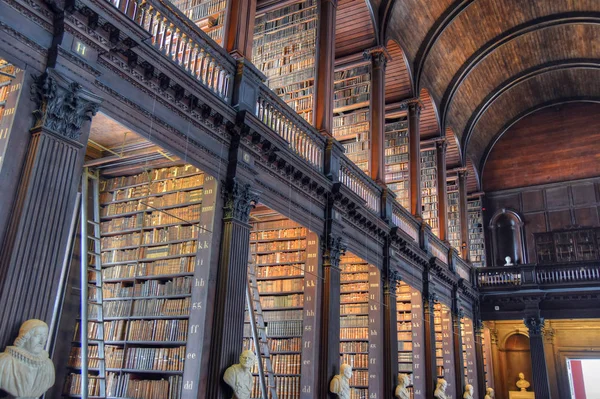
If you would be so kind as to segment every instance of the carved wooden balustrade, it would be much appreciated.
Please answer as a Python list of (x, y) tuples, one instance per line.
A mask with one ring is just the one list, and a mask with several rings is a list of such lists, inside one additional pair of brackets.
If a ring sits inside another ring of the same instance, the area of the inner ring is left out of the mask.
[(560, 264), (546, 264), (542, 265), (532, 264), (498, 267), (487, 267), (475, 269), (477, 284), (481, 292), (506, 290), (522, 288), (579, 287), (597, 287), (600, 283), (600, 261), (593, 262), (583, 262)]
[(432, 255), (436, 257), (441, 261), (446, 264), (448, 264), (448, 255), (449, 247), (445, 244), (436, 236), (431, 232), (428, 240), (429, 246), (429, 251)]
[(162, 0), (107, 0), (151, 35), (151, 43), (164, 55), (182, 68), (226, 103), (231, 104), (231, 93), (236, 65), (235, 60), (227, 52), (200, 29), (193, 24), (188, 18), (170, 3)]
[(395, 200), (393, 204), (392, 215), (392, 223), (397, 226), (403, 231), (405, 232), (417, 242), (419, 241), (419, 224), (409, 212), (399, 204)]
[(339, 181), (345, 185), (358, 195), (365, 201), (367, 208), (376, 213), (379, 214), (381, 210), (381, 188), (371, 179), (357, 166), (344, 155), (340, 160)]
[(269, 89), (266, 85), (262, 84), (260, 88), (255, 113), (256, 117), (289, 143), (291, 150), (308, 162), (314, 168), (323, 173), (324, 155), (326, 140), (310, 124), (291, 109), (288, 105)]
[(456, 273), (462, 278), (469, 281), (471, 280), (471, 266), (460, 257), (456, 251), (452, 251), (452, 260)]

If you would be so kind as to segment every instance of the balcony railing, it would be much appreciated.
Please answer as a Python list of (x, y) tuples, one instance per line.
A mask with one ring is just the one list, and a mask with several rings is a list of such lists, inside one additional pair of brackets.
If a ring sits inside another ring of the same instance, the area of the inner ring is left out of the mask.
[(436, 257), (441, 261), (446, 264), (448, 264), (448, 252), (449, 248), (440, 241), (438, 237), (431, 233), (428, 241), (429, 243), (429, 250), (432, 255)]
[(392, 218), (392, 223), (399, 227), (403, 231), (407, 233), (410, 236), (417, 242), (419, 241), (419, 224), (406, 209), (402, 207), (395, 201), (393, 205)]
[(381, 190), (362, 170), (346, 157), (345, 156), (340, 159), (339, 181), (345, 185), (358, 195), (365, 201), (367, 208), (379, 215), (381, 207), (380, 201), (381, 195)]
[(292, 150), (303, 159), (309, 162), (311, 166), (320, 172), (323, 172), (324, 154), (326, 140), (307, 121), (303, 119), (265, 85), (261, 85), (255, 112), (256, 117), (288, 142)]
[(541, 288), (566, 286), (570, 287), (577, 286), (598, 286), (600, 283), (600, 261), (582, 263), (582, 262), (566, 264), (549, 264), (539, 265), (535, 264), (499, 267), (486, 267), (476, 269), (477, 281), (480, 290), (502, 290), (514, 288)]
[(471, 267), (459, 256), (457, 252), (453, 251), (452, 252), (452, 257), (453, 262), (456, 272), (458, 275), (466, 280), (470, 281), (471, 279)]
[(235, 61), (224, 50), (197, 27), (183, 14), (167, 1), (157, 0), (106, 0), (120, 10), (151, 35), (151, 43), (164, 55), (183, 69), (225, 102), (230, 104), (233, 79), (235, 72)]

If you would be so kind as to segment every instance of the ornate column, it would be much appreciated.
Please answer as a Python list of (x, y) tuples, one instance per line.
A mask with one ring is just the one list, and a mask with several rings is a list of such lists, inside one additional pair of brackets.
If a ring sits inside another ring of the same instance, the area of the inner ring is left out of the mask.
[(524, 322), (529, 331), (531, 357), (532, 363), (532, 369), (533, 379), (532, 383), (535, 396), (541, 398), (551, 398), (549, 386), (548, 372), (547, 370), (544, 349), (544, 340), (543, 336), (544, 318), (540, 317), (538, 312), (538, 314), (525, 317)]
[(36, 105), (33, 127), (29, 131), (31, 135), (22, 172), (4, 241), (0, 261), (1, 300), (0, 317), (0, 345), (3, 347), (16, 336), (21, 322), (31, 318), (38, 318), (50, 324), (54, 303), (57, 297), (61, 269), (66, 253), (70, 219), (75, 204), (89, 132), (89, 123), (99, 107), (101, 99), (84, 89), (77, 83), (68, 80), (53, 69), (48, 69), (46, 73), (36, 78), (31, 86), (31, 99)]
[(383, 398), (394, 397), (395, 388), (397, 384), (398, 368), (398, 345), (397, 312), (396, 291), (397, 285), (400, 280), (400, 275), (397, 271), (389, 269), (385, 280), (384, 291), (384, 343), (383, 347), (384, 359), (384, 381)]
[(323, 263), (322, 298), (321, 307), (320, 337), (319, 376), (318, 391), (313, 397), (337, 399), (337, 395), (329, 393), (329, 383), (332, 377), (339, 373), (340, 357), (340, 270), (339, 264), (341, 257), (345, 252), (346, 247), (343, 243), (341, 234), (333, 234), (329, 233), (322, 241)]
[(459, 304), (460, 300), (459, 296), (458, 289), (454, 287), (453, 291), (452, 306), (452, 322), (453, 334), (454, 364), (455, 386), (455, 391), (458, 398), (463, 394), (465, 389), (464, 364), (462, 342), (462, 335), (461, 320), (463, 316), (463, 312)]
[(439, 238), (443, 241), (447, 241), (447, 193), (446, 170), (446, 160), (447, 142), (445, 138), (436, 140), (436, 153), (437, 175), (438, 197), (438, 211), (439, 225), (438, 232)]
[(559, 374), (556, 367), (555, 350), (555, 331), (551, 324), (551, 321), (547, 320), (545, 324), (543, 331), (544, 343), (547, 366), (550, 384), (551, 398), (559, 398), (558, 382), (560, 378)]
[(314, 125), (318, 131), (327, 136), (331, 136), (333, 132), (333, 91), (335, 52), (335, 26), (337, 7), (337, 0), (319, 0), (319, 25), (317, 43), (316, 68), (316, 76), (314, 100)]
[(230, 0), (228, 9), (226, 13), (226, 19), (224, 37), (224, 46), (226, 50), (236, 58), (245, 58), (250, 61), (252, 60), (252, 51), (256, 6), (257, 8), (256, 0)]
[(465, 169), (460, 169), (458, 172), (459, 198), (460, 225), (461, 229), (461, 256), (466, 262), (470, 262), (469, 251), (470, 246), (469, 241), (469, 233), (467, 205), (467, 183), (468, 171)]
[(242, 347), (248, 258), (249, 254), (249, 236), (251, 227), (248, 223), (250, 212), (258, 200), (258, 194), (251, 189), (249, 184), (241, 184), (234, 179), (224, 190), (224, 209), (221, 242), (214, 308), (214, 317), (212, 329), (219, 332), (212, 335), (208, 378), (207, 397), (222, 399), (228, 399), (232, 396), (230, 390), (222, 380), (223, 374), (226, 368), (237, 362)]
[(385, 178), (384, 170), (385, 164), (384, 151), (385, 137), (385, 72), (387, 60), (387, 56), (383, 48), (378, 48), (369, 52), (365, 52), (365, 58), (370, 58), (372, 65), (372, 77), (370, 111), (371, 115), (371, 137), (370, 156), (371, 164), (370, 175), (373, 180), (380, 184), (385, 184)]
[(474, 325), (474, 337), (475, 351), (476, 361), (477, 379), (479, 391), (478, 394), (480, 398), (484, 398), (486, 389), (485, 369), (484, 358), (483, 338), (484, 332), (484, 327), (482, 321), (477, 314), (476, 317), (473, 321)]
[(421, 105), (418, 99), (414, 99), (407, 102), (408, 118), (409, 144), (409, 168), (411, 204), (411, 213), (420, 219), (422, 212), (421, 186), (420, 135), (419, 127), (420, 119)]
[(426, 269), (423, 274), (423, 314), (425, 337), (424, 341), (425, 345), (425, 375), (426, 387), (425, 398), (432, 398), (437, 380), (436, 360), (435, 349), (435, 335), (434, 312), (434, 305), (437, 299), (433, 285), (429, 278), (429, 271)]

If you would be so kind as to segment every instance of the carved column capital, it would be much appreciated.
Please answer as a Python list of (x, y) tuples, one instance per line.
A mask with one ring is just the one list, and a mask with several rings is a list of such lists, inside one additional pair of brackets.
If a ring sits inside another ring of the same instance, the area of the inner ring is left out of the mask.
[(437, 140), (436, 139), (435, 143), (437, 151), (445, 153), (447, 149), (448, 145), (448, 143), (446, 139), (445, 138), (441, 138)]
[(543, 317), (535, 316), (524, 317), (524, 323), (528, 329), (529, 331), (530, 337), (533, 336), (541, 336), (545, 321)]
[(396, 295), (396, 291), (398, 283), (401, 281), (401, 276), (399, 272), (395, 270), (390, 270), (392, 271), (389, 271), (385, 282), (386, 284), (386, 288), (385, 286), (387, 293), (388, 293), (394, 296)]
[(69, 139), (75, 140), (79, 139), (83, 122), (90, 121), (99, 109), (102, 99), (89, 91), (83, 89), (80, 84), (68, 80), (53, 69), (48, 69), (45, 73), (35, 78), (30, 88), (31, 99), (36, 105), (36, 109), (33, 113), (35, 120), (33, 129), (45, 128)]
[(335, 236), (330, 234), (327, 238), (321, 240), (322, 244), (324, 262), (324, 266), (330, 266), (339, 269), (339, 265), (341, 256), (345, 254), (347, 247), (343, 242), (342, 236)]
[(546, 324), (542, 330), (542, 332), (544, 339), (544, 341), (549, 344), (553, 344), (554, 342), (555, 333), (556, 333), (554, 329), (548, 324), (547, 326)]
[(382, 47), (375, 47), (377, 48), (368, 49), (363, 52), (363, 58), (366, 60), (371, 60), (373, 68), (382, 68), (384, 71), (387, 65), (388, 55), (386, 50)]
[(252, 210), (258, 201), (259, 197), (258, 193), (251, 189), (250, 184), (240, 184), (234, 179), (233, 184), (231, 184), (229, 188), (223, 190), (223, 196), (225, 201), (224, 208), (224, 218), (230, 218), (238, 220), (244, 223), (248, 223), (250, 211)]

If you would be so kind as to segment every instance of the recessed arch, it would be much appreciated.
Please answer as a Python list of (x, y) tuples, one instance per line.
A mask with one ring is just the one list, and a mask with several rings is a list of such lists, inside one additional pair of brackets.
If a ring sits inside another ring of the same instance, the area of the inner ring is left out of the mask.
[(559, 70), (578, 69), (600, 69), (600, 59), (596, 60), (568, 60), (539, 65), (510, 78), (501, 84), (489, 94), (480, 104), (472, 114), (462, 135), (461, 146), (463, 157), (463, 162), (467, 161), (465, 159), (470, 139), (477, 124), (481, 118), (497, 99), (501, 97), (506, 92), (525, 81), (550, 72)]
[(462, 157), (460, 151), (460, 143), (458, 139), (451, 128), (447, 127), (445, 130), (445, 135), (447, 144), (446, 155), (446, 167), (448, 170), (462, 166)]
[(338, 58), (358, 53), (367, 48), (373, 47), (377, 44), (376, 27), (371, 7), (369, 0), (339, 0), (336, 13), (335, 36), (335, 56)]
[(391, 39), (387, 42), (386, 47), (391, 58), (386, 67), (385, 82), (385, 102), (390, 103), (399, 102), (405, 99), (413, 97), (412, 81), (410, 68), (403, 51), (397, 41)]
[(479, 63), (492, 53), (505, 44), (522, 36), (532, 32), (554, 26), (570, 24), (600, 24), (600, 13), (578, 12), (576, 13), (564, 13), (547, 16), (528, 21), (513, 28), (503, 32), (490, 40), (473, 54), (460, 66), (455, 74), (446, 88), (440, 101), (441, 123), (445, 125), (449, 105), (462, 82)]
[(436, 106), (427, 89), (422, 88), (419, 94), (419, 98), (423, 104), (423, 108), (421, 112), (419, 128), (421, 138), (425, 139), (439, 136), (440, 132), (440, 125), (437, 107)]

